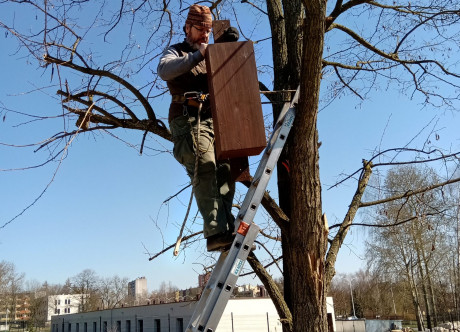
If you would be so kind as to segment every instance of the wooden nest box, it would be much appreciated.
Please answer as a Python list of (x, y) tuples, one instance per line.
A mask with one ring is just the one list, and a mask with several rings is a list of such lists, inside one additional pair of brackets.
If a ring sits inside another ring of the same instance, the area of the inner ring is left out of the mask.
[[(266, 140), (257, 73), (253, 44), (250, 40), (241, 42), (227, 42), (208, 45), (206, 55), (206, 63), (208, 78), (208, 82), (215, 136), (216, 156), (219, 160), (245, 157), (258, 154), (266, 147)], [(222, 32), (227, 24), (223, 21), (216, 21), (214, 27), (215, 34), (214, 38), (217, 42), (216, 34)]]

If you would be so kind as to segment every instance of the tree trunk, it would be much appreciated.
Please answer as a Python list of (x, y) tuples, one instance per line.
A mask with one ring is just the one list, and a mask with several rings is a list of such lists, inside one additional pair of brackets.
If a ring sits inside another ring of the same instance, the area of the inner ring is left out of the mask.
[(420, 247), (424, 245), (423, 244), (419, 232), (416, 228), (416, 222), (412, 222), (412, 234), (414, 243), (414, 247), (417, 258), (417, 262), (420, 279), (422, 286), (423, 297), (425, 302), (426, 312), (427, 328), (431, 331), (432, 327), (431, 320), (431, 309), (430, 302), (428, 296), (426, 284), (426, 280), (422, 264)]
[(327, 244), (327, 232), (322, 218), (319, 167), (317, 119), (321, 73), (324, 32), (325, 2), (315, 0), (304, 4), (306, 8), (306, 16), (304, 26), (304, 34), (311, 37), (303, 39), (303, 47), (300, 89), (300, 100), (298, 105), (292, 134), (291, 147), (289, 151), (290, 171), (290, 194), (291, 214), (290, 223), (287, 231), (288, 235), (284, 237), (283, 250), (284, 265), (291, 272), (285, 282), (291, 286), (291, 310), (293, 318), (294, 331), (304, 332), (313, 331), (327, 331), (326, 295), (324, 291), (324, 263)]
[(428, 295), (429, 299), (428, 300), (430, 304), (433, 324), (434, 327), (438, 326), (437, 316), (436, 299), (435, 301), (434, 289), (431, 274), (431, 272), (428, 265), (428, 260), (426, 256), (425, 250), (423, 246), (421, 246), (421, 252), (423, 261), (423, 265), (425, 272), (426, 276), (426, 280), (429, 294)]
[(419, 298), (413, 274), (412, 268), (411, 267), (410, 285), (411, 289), (411, 293), (415, 311), (416, 311), (416, 318), (418, 327), (418, 331), (424, 331), (424, 324), (423, 317), (420, 306), (419, 302)]
[[(282, 5), (281, 0), (267, 0), (267, 10), (269, 17), (270, 26), (272, 38), (272, 53), (277, 56), (273, 56), (274, 76), (274, 91), (280, 91), (289, 89), (288, 82), (287, 64), (288, 58), (287, 51), (285, 21), (285, 16)], [(290, 217), (289, 186), (289, 177), (288, 170), (281, 164), (287, 159), (286, 152), (290, 143), (286, 142), (285, 147), (282, 152), (278, 161), (277, 172), (279, 199), (279, 206), (288, 217)], [(275, 123), (281, 111), (283, 101), (288, 99), (288, 94), (281, 93), (275, 95), (273, 99), (273, 122)], [(291, 289), (290, 285), (287, 281), (290, 275), (289, 266), (283, 265), (284, 289), (284, 298), (290, 309), (291, 307)], [(281, 230), (282, 246), (283, 253), (289, 249), (285, 247), (287, 234)], [(287, 326), (283, 325), (283, 332), (290, 332)]]
[(454, 303), (455, 313), (457, 313), (459, 309), (459, 303), (458, 284), (458, 277), (457, 273), (458, 269), (458, 265), (456, 261), (456, 257), (453, 257), (453, 275), (451, 281), (452, 289), (454, 296), (453, 295)]
[(414, 308), (416, 314), (416, 318), (418, 329), (418, 331), (424, 331), (423, 320), (421, 313), (416, 286), (413, 274), (412, 267), (412, 260), (413, 259), (409, 260), (403, 247), (401, 251), (404, 263), (405, 269), (405, 276), (409, 283), (411, 297)]
[[(300, 18), (303, 12), (302, 5), (300, 0), (267, 0), (267, 7), (272, 37), (272, 48), (274, 71), (274, 90), (277, 91), (297, 89), (300, 79), (300, 72), (302, 45), (302, 30), (300, 24)], [(294, 133), (291, 133), (280, 156), (277, 166), (277, 172), (279, 199), (279, 206), (290, 219), (291, 214), (289, 160), (289, 151)], [(296, 292), (295, 287), (291, 282), (291, 265), (283, 263), (284, 291), (284, 298), (290, 310), (292, 310), (292, 294)], [(291, 99), (291, 94), (287, 93), (277, 93), (273, 99), (273, 122), (277, 120), (284, 102)], [(290, 232), (281, 230), (282, 247), (284, 260), (286, 259), (285, 253), (294, 250), (289, 243)], [(283, 325), (283, 331), (287, 332), (291, 331), (288, 325)], [(287, 29), (289, 32), (289, 39), (286, 33)], [(318, 55), (321, 59), (322, 52)]]

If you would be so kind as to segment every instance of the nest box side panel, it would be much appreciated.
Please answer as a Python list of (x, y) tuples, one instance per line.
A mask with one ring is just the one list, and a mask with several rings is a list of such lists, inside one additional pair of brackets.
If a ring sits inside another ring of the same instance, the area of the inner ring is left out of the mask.
[(256, 67), (253, 44), (252, 42), (232, 42), (208, 45), (206, 56), (206, 62), (209, 88), (214, 125), (217, 159), (234, 158), (259, 154), (266, 147), (266, 140)]

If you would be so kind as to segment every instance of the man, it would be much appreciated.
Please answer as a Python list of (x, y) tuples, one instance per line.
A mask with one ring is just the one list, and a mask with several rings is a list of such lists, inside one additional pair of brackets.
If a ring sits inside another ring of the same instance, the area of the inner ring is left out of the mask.
[[(198, 207), (203, 219), (203, 226), (204, 236), (207, 240), (207, 251), (213, 251), (225, 249), (233, 242), (234, 218), (231, 213), (232, 202), (235, 190), (235, 183), (231, 178), (229, 162), (216, 162), (214, 150), (214, 132), (209, 101), (203, 101), (200, 118), (199, 142), (196, 142), (197, 126), (197, 119), (199, 103), (195, 100), (187, 100), (184, 95), (188, 92), (197, 91), (207, 95), (208, 89), (205, 61), (204, 57), (212, 27), (212, 20), (210, 8), (195, 4), (190, 7), (184, 28), (186, 39), (181, 43), (173, 45), (165, 50), (158, 65), (158, 73), (161, 78), (166, 81), (172, 97), (168, 119), (174, 142), (174, 156), (186, 169), (192, 181), (195, 171), (197, 172), (197, 180), (194, 186), (194, 192)], [(195, 162), (198, 145), (198, 169), (195, 170)]]

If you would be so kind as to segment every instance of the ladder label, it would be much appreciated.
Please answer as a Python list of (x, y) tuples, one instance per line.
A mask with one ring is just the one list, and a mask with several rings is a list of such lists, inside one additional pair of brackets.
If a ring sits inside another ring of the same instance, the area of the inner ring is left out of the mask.
[(237, 232), (238, 233), (244, 236), (246, 236), (247, 233), (249, 229), (249, 224), (245, 223), (246, 222), (241, 221), (238, 229)]
[[(291, 127), (294, 119), (294, 116), (291, 116), (285, 120), (286, 122), (284, 124), (285, 127)], [(289, 112), (288, 115), (290, 115)]]
[(238, 276), (242, 269), (244, 262), (244, 261), (238, 258), (237, 259), (232, 269), (232, 273), (237, 276)]

